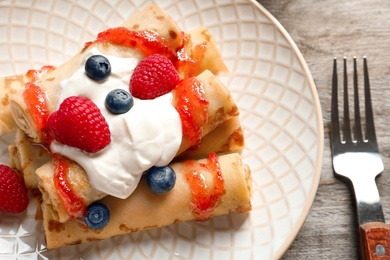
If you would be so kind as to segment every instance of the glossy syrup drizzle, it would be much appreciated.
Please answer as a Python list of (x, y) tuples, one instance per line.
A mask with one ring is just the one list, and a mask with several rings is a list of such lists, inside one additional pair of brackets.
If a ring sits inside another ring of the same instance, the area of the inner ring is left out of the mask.
[(46, 96), (46, 92), (39, 86), (33, 82), (28, 82), (25, 87), (23, 94), (23, 98), (25, 102), (28, 112), (28, 114), (32, 116), (32, 119), (35, 127), (42, 136), (42, 140), (47, 140), (49, 135), (47, 133), (47, 126), (48, 128), (47, 120), (49, 116), (49, 112), (47, 100)]
[(52, 71), (56, 68), (53, 66), (47, 65), (37, 70), (28, 70), (26, 74), (27, 79), (30, 81), (26, 83), (25, 89), (23, 93), (23, 98), (28, 110), (28, 114), (32, 116), (32, 119), (35, 127), (42, 136), (41, 137), (45, 142), (49, 142), (50, 138), (47, 128), (47, 121), (49, 114), (48, 103), (45, 91), (35, 82), (41, 78), (47, 73)]
[(54, 180), (54, 184), (58, 193), (60, 197), (63, 202), (68, 214), (72, 218), (76, 218), (85, 215), (86, 211), (86, 206), (81, 198), (75, 193), (70, 184), (67, 177), (69, 170), (70, 166), (70, 162), (64, 157), (58, 154), (54, 154), (53, 157), (54, 171), (55, 169)]
[(182, 31), (181, 35), (175, 35), (182, 38), (182, 46), (172, 46), (172, 42), (164, 38), (157, 33), (149, 30), (137, 31), (130, 30), (124, 27), (117, 27), (115, 28), (111, 28), (99, 33), (95, 41), (85, 43), (84, 48), (86, 48), (95, 43), (108, 43), (125, 47), (138, 49), (145, 57), (147, 57), (153, 54), (159, 54), (170, 59), (181, 76), (183, 78), (196, 76), (202, 72), (201, 63), (204, 57), (206, 49), (206, 45), (202, 43), (195, 46), (189, 54), (185, 52), (186, 44), (190, 44), (190, 35), (185, 35)]
[(152, 31), (144, 30), (146, 31), (136, 31), (130, 30), (124, 27), (118, 27), (114, 28), (111, 28), (99, 33), (95, 41), (85, 43), (85, 48), (89, 46), (94, 43), (109, 43), (122, 46), (131, 48), (135, 48), (142, 52), (146, 57), (156, 53), (162, 55), (166, 57), (172, 61), (176, 61), (176, 51), (170, 45), (169, 41), (163, 38), (158, 34)]
[[(203, 221), (211, 218), (213, 210), (218, 204), (220, 200), (224, 193), (224, 181), (218, 160), (218, 157), (216, 153), (211, 153), (208, 158), (206, 163), (199, 163), (193, 160), (185, 162), (186, 179), (190, 186), (192, 194), (192, 200), (190, 204), (193, 214), (197, 220)], [(207, 186), (205, 176), (201, 173), (205, 171), (211, 173), (213, 180), (213, 185), (210, 187)]]
[(179, 114), (182, 123), (182, 127), (183, 137), (187, 139), (192, 146), (196, 146), (200, 143), (202, 136), (202, 125), (204, 125), (208, 118), (208, 101), (201, 82), (195, 78), (187, 78), (182, 80), (176, 88), (174, 93), (176, 102), (175, 107)]

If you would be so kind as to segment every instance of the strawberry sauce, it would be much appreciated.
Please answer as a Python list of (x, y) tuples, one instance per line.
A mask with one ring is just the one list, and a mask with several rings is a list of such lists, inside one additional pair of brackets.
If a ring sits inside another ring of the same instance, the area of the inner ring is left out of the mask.
[(190, 142), (191, 146), (197, 145), (200, 143), (202, 136), (202, 130), (201, 126), (207, 121), (208, 115), (208, 101), (201, 82), (195, 78), (186, 78), (181, 81), (176, 88), (174, 93), (176, 102), (175, 107), (178, 112), (181, 119), (182, 125), (183, 137), (187, 139)]
[(49, 112), (47, 100), (45, 91), (39, 86), (33, 82), (28, 82), (25, 87), (23, 94), (23, 98), (27, 107), (28, 112), (32, 117), (35, 128), (43, 135), (42, 137), (45, 141), (48, 137), (47, 132), (47, 120), (49, 116)]
[[(213, 209), (217, 206), (220, 200), (224, 193), (224, 181), (218, 160), (218, 157), (216, 153), (211, 153), (208, 158), (206, 163), (199, 163), (193, 160), (185, 162), (186, 179), (190, 186), (192, 194), (192, 200), (190, 204), (193, 214), (197, 220), (203, 221), (211, 218)], [(213, 183), (214, 185), (210, 187), (206, 186), (205, 177), (202, 173), (202, 171), (206, 171), (212, 173)]]
[(27, 107), (27, 109), (32, 117), (35, 127), (42, 135), (42, 139), (48, 142), (49, 140), (49, 135), (47, 132), (47, 119), (49, 115), (48, 105), (45, 91), (38, 85), (35, 82), (41, 78), (46, 74), (54, 70), (56, 68), (53, 66), (47, 65), (38, 70), (32, 69), (27, 71), (26, 76), (29, 81), (26, 83), (25, 90), (23, 93), (23, 98)]
[(163, 38), (158, 34), (152, 31), (133, 31), (123, 27), (118, 27), (114, 28), (111, 28), (98, 34), (96, 41), (85, 43), (85, 48), (89, 46), (94, 43), (109, 43), (126, 47), (139, 49), (146, 57), (154, 54), (158, 54), (162, 55), (166, 57), (172, 61), (176, 61), (176, 50), (171, 47), (169, 41)]
[(86, 207), (82, 199), (78, 196), (76, 194), (73, 190), (69, 182), (67, 177), (70, 165), (69, 161), (65, 158), (58, 154), (54, 154), (53, 157), (54, 171), (55, 169), (54, 180), (54, 184), (59, 195), (63, 202), (68, 214), (72, 218), (76, 218), (85, 215), (86, 211)]
[[(186, 76), (184, 77), (194, 77), (201, 73), (202, 69), (201, 64), (204, 58), (207, 47), (207, 45), (202, 43), (197, 45), (192, 49), (191, 56), (189, 57), (187, 53), (184, 50), (184, 48), (180, 49), (177, 53), (178, 59), (176, 65), (177, 71), (178, 69), (179, 74), (184, 75)], [(188, 43), (190, 43), (190, 37), (188, 34), (187, 36), (183, 38), (184, 42), (184, 46)]]
[(206, 44), (200, 44), (194, 47), (190, 55), (186, 54), (184, 50), (185, 45), (190, 43), (190, 36), (183, 33), (179, 36), (183, 38), (183, 44), (178, 48), (170, 43), (170, 41), (162, 37), (156, 32), (147, 30), (143, 31), (136, 31), (130, 30), (124, 27), (117, 27), (115, 28), (111, 28), (99, 33), (95, 41), (85, 43), (84, 48), (86, 48), (95, 43), (108, 43), (122, 46), (130, 48), (136, 48), (147, 57), (153, 54), (159, 54), (166, 57), (171, 60), (178, 72), (184, 77), (192, 77), (197, 75), (202, 72), (201, 63), (204, 57), (206, 49)]
[(52, 71), (57, 67), (49, 65), (45, 65), (40, 69), (37, 70), (33, 69), (27, 71), (26, 75), (29, 81), (35, 82), (36, 81), (42, 77), (47, 73)]

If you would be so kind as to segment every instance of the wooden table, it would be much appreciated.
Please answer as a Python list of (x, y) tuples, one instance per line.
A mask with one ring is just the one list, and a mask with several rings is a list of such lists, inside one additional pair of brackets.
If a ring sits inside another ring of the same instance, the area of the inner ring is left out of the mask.
[(368, 61), (377, 136), (385, 165), (385, 172), (376, 179), (386, 218), (390, 224), (390, 76), (390, 2), (386, 0), (355, 0), (351, 1), (327, 0), (258, 0), (262, 5), (275, 16), (290, 34), (305, 58), (316, 84), (322, 108), (325, 133), (325, 143), (322, 173), (317, 194), (309, 214), (299, 234), (282, 259), (358, 259), (357, 227), (356, 212), (350, 191), (344, 183), (334, 177), (332, 167), (329, 137), (330, 121), (331, 84), (333, 57), (337, 56), (340, 60), (345, 56), (351, 60), (356, 55), (359, 62), (358, 66), (362, 66), (362, 56), (367, 56)]

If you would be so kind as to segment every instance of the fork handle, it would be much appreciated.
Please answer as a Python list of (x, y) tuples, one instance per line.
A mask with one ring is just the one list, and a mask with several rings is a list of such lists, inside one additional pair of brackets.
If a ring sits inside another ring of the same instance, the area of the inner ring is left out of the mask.
[(372, 222), (361, 225), (360, 227), (361, 253), (362, 259), (369, 260), (374, 259), (372, 260), (382, 259), (380, 260), (386, 259), (390, 259), (390, 226), (385, 223), (381, 222)]

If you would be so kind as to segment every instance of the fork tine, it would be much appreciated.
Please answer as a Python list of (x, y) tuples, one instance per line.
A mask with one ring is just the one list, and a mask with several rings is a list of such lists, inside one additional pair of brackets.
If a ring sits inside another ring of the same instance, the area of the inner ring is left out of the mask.
[(374, 122), (372, 106), (371, 99), (370, 87), (368, 71), (367, 61), (366, 57), (363, 57), (364, 67), (364, 82), (365, 100), (366, 120), (366, 139), (371, 141), (375, 141), (376, 143), (376, 136)]
[(333, 67), (332, 86), (331, 107), (331, 132), (332, 144), (336, 144), (340, 143), (340, 132), (339, 119), (338, 98), (338, 87), (337, 66), (337, 59), (336, 57), (334, 58)]
[[(373, 113), (366, 57), (364, 57), (364, 83), (365, 111), (366, 121), (361, 122), (359, 108), (359, 104), (357, 66), (356, 57), (354, 57), (353, 66), (353, 88), (354, 94), (355, 124), (350, 123), (348, 100), (347, 63), (346, 58), (344, 58), (344, 121), (340, 122), (342, 115), (339, 115), (338, 96), (336, 57), (334, 60), (332, 84), (331, 119), (331, 143), (333, 168), (335, 176), (346, 182), (352, 188), (356, 204), (357, 220), (359, 228), (359, 241), (361, 245), (361, 255), (365, 258), (369, 258), (379, 252), (378, 248), (382, 251), (379, 253), (387, 259), (390, 259), (390, 250), (387, 249), (383, 251), (384, 246), (382, 244), (389, 240), (387, 235), (385, 241), (382, 239), (374, 239), (390, 231), (390, 227), (386, 224), (379, 195), (378, 189), (376, 185), (375, 178), (384, 171), (384, 165), (376, 139), (374, 124)], [(360, 136), (365, 138), (358, 139)], [(366, 131), (357, 131), (362, 129)]]
[(354, 103), (355, 123), (355, 137), (357, 142), (363, 142), (362, 128), (361, 123), (360, 109), (359, 100), (358, 85), (357, 66), (356, 57), (355, 55), (353, 62), (354, 69), (353, 72), (354, 93)]
[(347, 65), (347, 60), (345, 56), (344, 59), (344, 133), (345, 141), (346, 143), (350, 143), (352, 142), (351, 127), (350, 122), (349, 111), (348, 84)]

